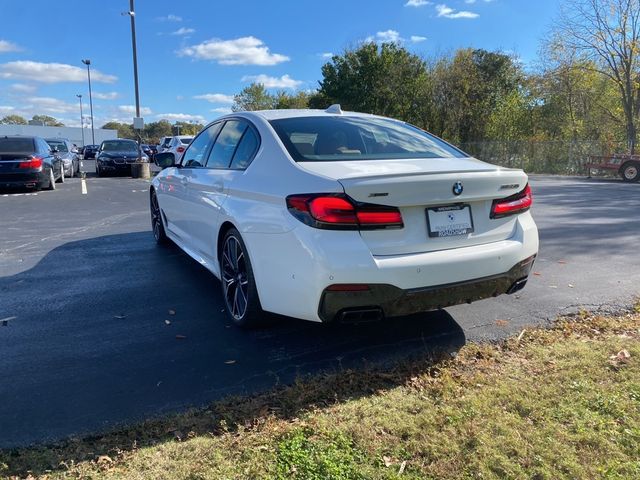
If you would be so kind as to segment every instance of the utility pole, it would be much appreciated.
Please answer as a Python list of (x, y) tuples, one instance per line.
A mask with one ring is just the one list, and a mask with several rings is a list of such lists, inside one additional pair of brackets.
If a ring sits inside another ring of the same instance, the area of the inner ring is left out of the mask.
[(92, 145), (95, 145), (94, 121), (93, 115), (92, 98), (91, 83), (90, 70), (90, 66), (91, 62), (90, 59), (83, 59), (81, 62), (87, 66), (88, 82), (89, 89), (90, 109), (91, 120), (92, 140)]
[(82, 94), (78, 94), (75, 96), (79, 98), (80, 106), (81, 129), (82, 135), (82, 144), (83, 148), (85, 146), (84, 129), (83, 108), (82, 107)]
[[(138, 76), (137, 53), (136, 35), (135, 26), (135, 11), (134, 0), (130, 0), (130, 10), (122, 15), (129, 15), (130, 17), (132, 45), (134, 80), (135, 101), (136, 115), (136, 119), (140, 119), (140, 110), (139, 87)], [(136, 120), (134, 120), (134, 127), (138, 132), (138, 161), (141, 162), (141, 148), (140, 146), (142, 138), (142, 125), (138, 128), (136, 128)]]

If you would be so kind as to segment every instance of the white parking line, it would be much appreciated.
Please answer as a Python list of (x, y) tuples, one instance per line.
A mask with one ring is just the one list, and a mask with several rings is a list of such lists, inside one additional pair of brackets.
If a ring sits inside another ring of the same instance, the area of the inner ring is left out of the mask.
[(86, 195), (87, 193), (87, 187), (85, 178), (82, 178), (81, 181), (81, 190), (83, 195)]

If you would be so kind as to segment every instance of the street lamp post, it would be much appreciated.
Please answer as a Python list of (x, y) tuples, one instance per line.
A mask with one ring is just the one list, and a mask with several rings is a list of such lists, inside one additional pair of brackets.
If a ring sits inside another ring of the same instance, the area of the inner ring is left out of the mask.
[(82, 144), (83, 148), (85, 146), (84, 129), (83, 108), (82, 107), (82, 95), (77, 93), (76, 97), (79, 98), (80, 108), (81, 127), (82, 137)]
[(90, 110), (91, 120), (92, 140), (92, 144), (95, 145), (94, 121), (93, 117), (92, 96), (91, 86), (90, 67), (91, 62), (90, 59), (83, 59), (81, 62), (87, 66), (88, 82), (89, 90)]
[[(129, 15), (130, 19), (131, 31), (132, 46), (133, 64), (134, 82), (135, 100), (136, 118), (140, 119), (140, 110), (139, 87), (138, 76), (137, 53), (135, 22), (135, 11), (134, 0), (129, 0), (130, 6), (130, 10), (122, 15)], [(141, 162), (141, 147), (140, 147), (142, 131), (139, 129), (138, 136), (138, 161)]]

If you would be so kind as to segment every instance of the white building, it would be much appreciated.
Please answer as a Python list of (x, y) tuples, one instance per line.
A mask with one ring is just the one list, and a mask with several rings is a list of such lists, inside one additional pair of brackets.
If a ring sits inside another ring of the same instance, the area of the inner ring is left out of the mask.
[[(70, 127), (39, 126), (33, 125), (20, 125), (10, 124), (8, 125), (0, 125), (0, 136), (11, 135), (39, 136), (45, 138), (64, 138), (68, 140), (79, 147), (86, 145), (92, 144), (92, 134), (90, 128)], [(114, 139), (118, 138), (117, 130), (103, 129), (95, 129), (95, 144), (99, 145), (103, 140)], [(83, 136), (82, 130), (84, 130), (84, 145), (82, 140)]]

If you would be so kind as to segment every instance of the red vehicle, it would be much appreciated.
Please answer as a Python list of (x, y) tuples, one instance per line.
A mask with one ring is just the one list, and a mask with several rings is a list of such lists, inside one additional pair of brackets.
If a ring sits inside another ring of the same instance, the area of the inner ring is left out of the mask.
[(640, 155), (618, 154), (603, 156), (589, 156), (590, 162), (586, 164), (587, 172), (587, 177), (591, 179), (591, 169), (606, 170), (616, 170), (621, 177), (626, 182), (635, 182), (640, 181)]

